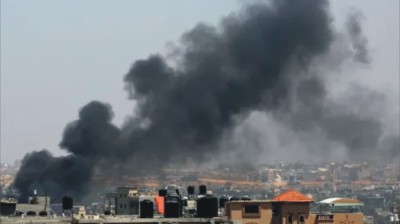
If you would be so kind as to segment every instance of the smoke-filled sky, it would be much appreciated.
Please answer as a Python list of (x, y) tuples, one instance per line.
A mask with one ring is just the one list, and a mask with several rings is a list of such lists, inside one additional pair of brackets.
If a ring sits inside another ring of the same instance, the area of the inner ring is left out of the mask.
[[(113, 123), (120, 128), (128, 116), (132, 116), (136, 101), (127, 99), (130, 97), (140, 101), (141, 94), (147, 96), (145, 80), (133, 76), (125, 76), (136, 60), (146, 59), (149, 55), (160, 53), (173, 61), (176, 42), (185, 33), (201, 22), (214, 27), (220, 26), (220, 20), (241, 8), (247, 1), (222, 0), (218, 1), (155, 1), (103, 1), (99, 0), (75, 1), (35, 1), (1, 0), (1, 162), (11, 162), (16, 159), (22, 159), (25, 154), (33, 150), (47, 149), (55, 155), (65, 155), (65, 151), (58, 149), (66, 123), (78, 119), (78, 111), (91, 100), (106, 102), (112, 106), (114, 114)], [(285, 157), (285, 149), (277, 151), (258, 146), (263, 145), (283, 147), (292, 153), (291, 149), (306, 139), (322, 139), (311, 130), (306, 133), (296, 134), (298, 129), (317, 127), (330, 142), (338, 140), (346, 147), (352, 147), (356, 157), (358, 147), (373, 147), (375, 136), (383, 136), (387, 129), (391, 133), (398, 131), (399, 95), (399, 0), (363, 1), (334, 0), (330, 5), (334, 25), (356, 43), (352, 47), (358, 51), (353, 55), (359, 63), (354, 66), (340, 62), (340, 41), (333, 47), (339, 51), (322, 59), (323, 68), (312, 66), (316, 73), (322, 70), (337, 71), (338, 76), (328, 76), (324, 82), (331, 95), (337, 93), (338, 97), (349, 96), (342, 100), (334, 100), (326, 105), (313, 100), (311, 111), (301, 110), (302, 104), (311, 105), (307, 100), (307, 91), (312, 89), (324, 96), (324, 88), (319, 88), (313, 77), (307, 77), (297, 90), (306, 92), (299, 103), (281, 113), (274, 111), (266, 118), (256, 112), (241, 127), (232, 131), (238, 138), (224, 139), (220, 147), (251, 147), (264, 152), (280, 152)], [(334, 118), (348, 119), (349, 128), (359, 125), (378, 131), (364, 134), (371, 142), (356, 144), (350, 134), (347, 139), (340, 135)], [(136, 93), (130, 94), (125, 89), (124, 79), (136, 84), (144, 80), (143, 89), (136, 87)], [(361, 111), (363, 115), (356, 119), (336, 112), (337, 108), (346, 108), (357, 114)], [(315, 148), (328, 147), (323, 139), (307, 146), (312, 153)], [(154, 120), (160, 119), (157, 113), (172, 112), (167, 106), (159, 106), (156, 113), (151, 114)], [(304, 124), (311, 114), (319, 119), (311, 125)], [(231, 121), (220, 119), (218, 125), (231, 127)], [(244, 62), (234, 69), (248, 69), (250, 63)], [(193, 32), (186, 39), (188, 45), (195, 40)], [(229, 117), (236, 114), (235, 107), (228, 110)], [(233, 34), (227, 32), (230, 37), (243, 35), (233, 30)], [(254, 107), (243, 100), (243, 108)], [(357, 31), (358, 21), (362, 27), (361, 36)], [(207, 132), (211, 137), (226, 134)], [(232, 62), (220, 61), (229, 68)], [(385, 125), (375, 128), (377, 120)], [(354, 106), (351, 96), (361, 105)], [(290, 140), (281, 140), (282, 136), (290, 136)], [(179, 94), (184, 89), (174, 87)], [(250, 91), (249, 96), (260, 96)], [(193, 106), (211, 106), (200, 103)], [(370, 122), (369, 117), (379, 118)], [(322, 49), (313, 49), (312, 54)], [(320, 111), (331, 111), (321, 115)], [(198, 35), (203, 34), (200, 26)], [(148, 117), (146, 111), (140, 111)], [(185, 125), (182, 131), (188, 131)], [(278, 135), (264, 134), (272, 132)], [(178, 139), (184, 145), (184, 139)], [(167, 123), (159, 124), (169, 127)], [(265, 136), (270, 139), (266, 143)], [(205, 139), (195, 139), (201, 142)]]

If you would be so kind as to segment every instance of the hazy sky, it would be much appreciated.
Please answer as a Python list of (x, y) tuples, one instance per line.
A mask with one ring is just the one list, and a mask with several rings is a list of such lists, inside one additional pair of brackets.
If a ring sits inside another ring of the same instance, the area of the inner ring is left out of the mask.
[[(58, 147), (63, 129), (67, 123), (77, 118), (78, 110), (89, 101), (98, 100), (110, 103), (115, 113), (114, 123), (120, 126), (127, 115), (131, 114), (135, 103), (127, 98), (127, 94), (124, 90), (123, 77), (135, 60), (147, 57), (151, 53), (165, 53), (169, 43), (178, 40), (181, 34), (200, 22), (216, 25), (221, 18), (239, 9), (243, 1), (227, 0), (206, 0), (198, 1), (176, 0), (120, 0), (116, 1), (92, 0), (39, 0), (1, 0), (1, 162), (9, 162), (22, 158), (25, 153), (45, 148), (57, 155), (64, 153)], [(360, 74), (355, 74), (352, 78), (361, 81), (371, 88), (384, 92), (393, 101), (393, 111), (399, 111), (399, 0), (372, 1), (358, 0), (334, 0), (331, 5), (335, 23), (341, 24), (352, 7), (359, 9), (364, 15), (364, 27), (373, 60), (370, 67), (363, 69)]]

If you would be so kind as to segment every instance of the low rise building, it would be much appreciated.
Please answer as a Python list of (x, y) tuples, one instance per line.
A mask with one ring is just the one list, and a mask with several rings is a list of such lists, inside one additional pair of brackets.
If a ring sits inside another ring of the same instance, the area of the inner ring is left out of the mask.
[(228, 221), (232, 221), (235, 223), (246, 223), (259, 224), (263, 223), (286, 224), (307, 224), (330, 223), (336, 224), (345, 223), (362, 224), (364, 219), (362, 212), (348, 212), (344, 211), (339, 213), (326, 212), (312, 213), (310, 210), (310, 204), (312, 200), (304, 195), (294, 190), (289, 190), (279, 195), (271, 200), (247, 201), (232, 201), (226, 204), (226, 214)]

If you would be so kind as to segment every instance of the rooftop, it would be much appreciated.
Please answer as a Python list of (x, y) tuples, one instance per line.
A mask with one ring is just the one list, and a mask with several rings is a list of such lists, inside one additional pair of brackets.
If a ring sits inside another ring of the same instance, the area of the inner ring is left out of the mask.
[(311, 202), (314, 201), (301, 193), (295, 190), (288, 190), (283, 193), (279, 195), (272, 199), (273, 202)]
[(360, 206), (365, 205), (362, 202), (356, 199), (348, 198), (329, 198), (324, 200), (323, 200), (319, 203), (324, 204), (330, 204), (336, 206), (356, 206), (356, 205)]

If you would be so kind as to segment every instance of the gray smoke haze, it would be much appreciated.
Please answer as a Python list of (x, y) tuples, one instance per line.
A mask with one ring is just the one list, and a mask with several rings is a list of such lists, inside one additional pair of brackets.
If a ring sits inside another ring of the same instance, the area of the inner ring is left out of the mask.
[(348, 33), (349, 34), (351, 38), (351, 42), (354, 52), (355, 52), (354, 57), (357, 61), (359, 61), (363, 63), (369, 63), (371, 59), (370, 58), (367, 47), (367, 40), (364, 36), (362, 32), (362, 27), (360, 23), (363, 17), (362, 16), (361, 12), (357, 11), (358, 10), (353, 10), (353, 11), (349, 16), (346, 24)]
[[(250, 141), (236, 149), (222, 146), (223, 138), (235, 138), (236, 129), (248, 120), (249, 116), (256, 111), (267, 114), (274, 121), (262, 129), (268, 132), (277, 132), (275, 126), (287, 131), (299, 141), (307, 137), (307, 146), (329, 144), (340, 145), (352, 159), (362, 160), (367, 152), (376, 152), (383, 136), (380, 121), (374, 116), (349, 110), (349, 104), (331, 98), (325, 84), (326, 76), (336, 75), (331, 70), (332, 64), (327, 63), (322, 70), (316, 69), (316, 61), (336, 53), (332, 47), (336, 40), (338, 31), (333, 28), (327, 1), (321, 0), (293, 1), (278, 0), (269, 4), (257, 3), (246, 6), (242, 11), (232, 14), (225, 18), (218, 27), (200, 24), (183, 35), (176, 49), (174, 57), (178, 59), (175, 66), (169, 65), (167, 58), (159, 54), (153, 54), (146, 59), (135, 61), (124, 78), (129, 97), (137, 102), (134, 114), (120, 129), (111, 124), (112, 113), (110, 105), (94, 101), (83, 107), (79, 114), (79, 119), (66, 126), (60, 146), (70, 152), (71, 156), (55, 158), (45, 151), (33, 152), (26, 156), (15, 181), (15, 186), (25, 197), (34, 188), (47, 190), (53, 198), (59, 198), (66, 193), (81, 198), (91, 181), (95, 169), (109, 168), (114, 163), (121, 164), (117, 169), (136, 173), (160, 170), (164, 166), (184, 159), (199, 163), (206, 162), (210, 155), (222, 154), (237, 150), (248, 158), (258, 157), (258, 151), (252, 149), (263, 147), (264, 142), (248, 128), (241, 132)], [(366, 38), (362, 34), (359, 16), (350, 16), (347, 25), (348, 42), (342, 45), (358, 62), (369, 63)], [(322, 155), (330, 154), (334, 148), (310, 147), (310, 152), (318, 152)], [(71, 170), (68, 166), (79, 167), (86, 166), (85, 171)], [(395, 147), (393, 140), (386, 140), (388, 146)], [(67, 177), (75, 175), (80, 176), (72, 181)]]

